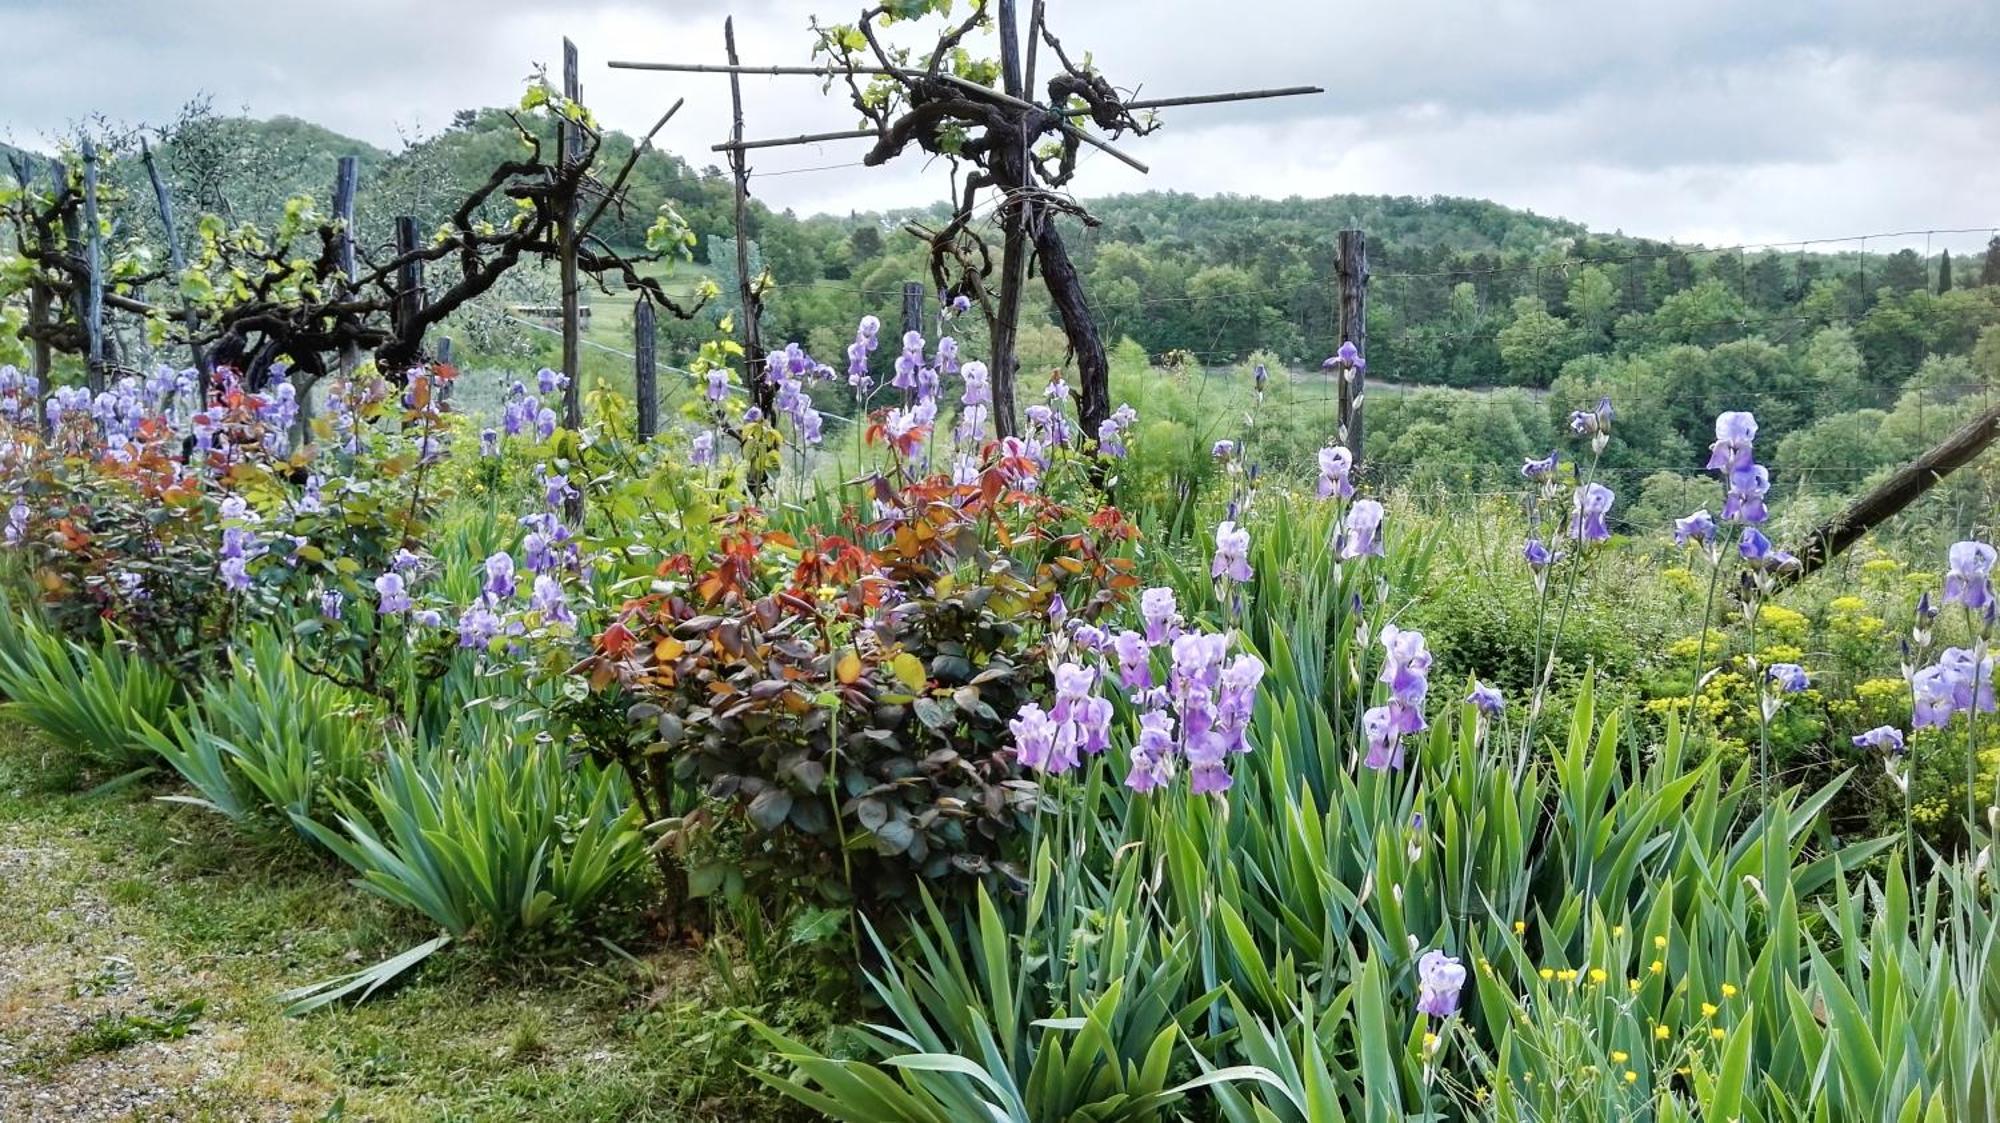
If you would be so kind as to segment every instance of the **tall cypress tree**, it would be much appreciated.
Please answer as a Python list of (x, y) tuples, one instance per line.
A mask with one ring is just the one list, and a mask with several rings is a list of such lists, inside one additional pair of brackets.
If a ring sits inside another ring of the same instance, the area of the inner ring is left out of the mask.
[(1980, 285), (2000, 285), (2000, 235), (1995, 235), (1989, 240), (1980, 277)]
[(1951, 259), (1948, 249), (1942, 251), (1937, 283), (1937, 293), (1942, 294), (1949, 291), (1952, 287)]

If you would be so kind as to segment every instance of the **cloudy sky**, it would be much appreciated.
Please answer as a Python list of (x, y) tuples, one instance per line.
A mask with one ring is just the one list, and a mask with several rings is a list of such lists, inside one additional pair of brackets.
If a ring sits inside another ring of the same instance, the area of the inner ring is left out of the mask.
[[(1631, 233), (1717, 244), (1772, 243), (1889, 231), (2000, 226), (2000, 4), (1992, 0), (1409, 0), (1393, 4), (1316, 0), (1049, 0), (1050, 20), (1074, 54), (1087, 48), (1113, 82), (1158, 96), (1309, 82), (1329, 89), (1320, 97), (1176, 110), (1157, 134), (1129, 144), (1153, 169), (1144, 177), (1103, 156), (1088, 160), (1076, 187), (1084, 195), (1148, 188), (1277, 196), (1341, 192), (1472, 195)], [(721, 61), (723, 15), (733, 13), (745, 62), (808, 62), (810, 13), (851, 19), (861, 0), (350, 0), (331, 6), (285, 0), (0, 0), (1, 137), (38, 147), (89, 111), (132, 122), (165, 120), (187, 97), (205, 90), (219, 109), (302, 116), (383, 145), (442, 126), (455, 108), (510, 102), (537, 61), (556, 62), (564, 34), (581, 48), (585, 100), (612, 126), (642, 131), (675, 96), (689, 101), (662, 141), (700, 164), (729, 128), (726, 78), (607, 70), (608, 59)], [(909, 158), (892, 169), (822, 168), (859, 159), (858, 141), (761, 153), (755, 190), (774, 205), (833, 212), (934, 201), (945, 189), (944, 171)], [(808, 78), (748, 78), (745, 89), (750, 133), (773, 137), (852, 127), (852, 110)], [(1934, 247), (1984, 244), (1984, 231), (1934, 239)]]

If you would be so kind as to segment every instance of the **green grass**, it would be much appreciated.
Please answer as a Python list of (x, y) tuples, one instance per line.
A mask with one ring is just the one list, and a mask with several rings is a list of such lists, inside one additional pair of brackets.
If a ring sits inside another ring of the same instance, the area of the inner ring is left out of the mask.
[(433, 958), (410, 983), (364, 1006), (287, 1019), (273, 997), (288, 987), (351, 970), (434, 934), (348, 885), (339, 869), (298, 846), (248, 843), (214, 813), (158, 802), (145, 790), (92, 799), (52, 789), (40, 760), (49, 750), (14, 726), (0, 735), (0, 942), (0, 1118), (26, 1118), (54, 1103), (116, 1102), (106, 1086), (125, 1080), (155, 1093), (136, 1118), (170, 1110), (179, 1119), (564, 1120), (717, 1121), (786, 1116), (748, 1083), (737, 1062), (755, 1060), (748, 1038), (712, 993), (710, 972), (691, 951), (668, 948), (628, 961), (595, 944), (556, 949), (540, 960), (499, 961), (469, 949)]

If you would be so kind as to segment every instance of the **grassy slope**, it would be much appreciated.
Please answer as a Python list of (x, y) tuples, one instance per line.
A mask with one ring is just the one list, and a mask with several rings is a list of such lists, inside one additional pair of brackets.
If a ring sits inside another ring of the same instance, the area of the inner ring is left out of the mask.
[[(245, 842), (200, 810), (130, 793), (90, 798), (45, 790), (47, 744), (10, 725), (0, 734), (0, 950), (0, 1119), (723, 1120), (774, 1115), (768, 1106), (746, 1104), (733, 1056), (715, 1043), (730, 1036), (701, 964), (682, 951), (635, 966), (601, 953), (542, 965), (487, 962), (470, 953), (443, 956), (423, 968), (414, 982), (363, 1007), (286, 1019), (271, 996), (288, 987), (341, 973), (410, 945), (428, 933), (346, 884), (337, 869), (297, 850), (279, 851)], [(176, 1010), (187, 1031), (175, 1036)]]

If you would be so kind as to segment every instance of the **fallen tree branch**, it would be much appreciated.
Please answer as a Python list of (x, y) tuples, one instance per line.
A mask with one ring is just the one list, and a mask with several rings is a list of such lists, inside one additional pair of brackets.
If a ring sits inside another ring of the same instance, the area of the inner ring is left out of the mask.
[(1779, 574), (1778, 586), (1788, 586), (1821, 568), (1876, 527), (1901, 512), (1951, 472), (1971, 461), (2000, 437), (2000, 405), (1989, 408), (1852, 503), (1844, 511), (1814, 529), (1795, 552), (1801, 563)]

